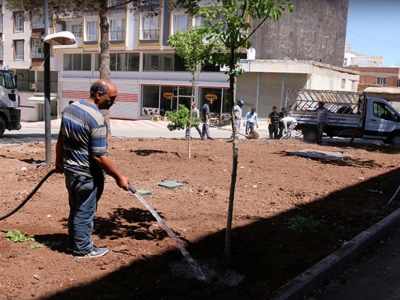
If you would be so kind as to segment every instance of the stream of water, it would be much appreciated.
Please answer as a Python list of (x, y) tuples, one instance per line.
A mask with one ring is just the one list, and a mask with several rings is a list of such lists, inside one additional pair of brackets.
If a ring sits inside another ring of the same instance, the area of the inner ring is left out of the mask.
[(207, 281), (207, 279), (204, 274), (202, 270), (197, 263), (192, 257), (189, 253), (184, 247), (175, 234), (166, 224), (160, 216), (143, 197), (139, 194), (129, 185), (130, 190), (142, 203), (150, 212), (161, 225), (165, 231), (166, 231), (169, 236), (177, 245), (182, 254), (189, 264), (195, 273), (198, 280)]

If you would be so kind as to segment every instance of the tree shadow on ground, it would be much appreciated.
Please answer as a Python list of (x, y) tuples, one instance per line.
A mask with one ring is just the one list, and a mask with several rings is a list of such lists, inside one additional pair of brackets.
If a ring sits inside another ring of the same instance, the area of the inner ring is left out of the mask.
[[(88, 284), (82, 284), (59, 292), (45, 299), (156, 299), (216, 299), (220, 300), (245, 299), (268, 299), (272, 292), (334, 251), (340, 248), (343, 244), (385, 217), (400, 206), (400, 195), (390, 205), (386, 205), (388, 200), (396, 190), (399, 183), (396, 179), (400, 177), (400, 168), (399, 168), (341, 190), (336, 191), (305, 205), (295, 205), (292, 210), (281, 212), (269, 218), (260, 218), (256, 216), (249, 216), (255, 221), (246, 226), (233, 229), (230, 263), (229, 267), (245, 277), (237, 286), (230, 287), (210, 284), (206, 282), (172, 276), (169, 263), (182, 257), (178, 251), (167, 251), (162, 254), (143, 258), (110, 274)], [(188, 250), (198, 261), (206, 261), (212, 257), (222, 262), (225, 232), (223, 231), (209, 235), (198, 241), (193, 241)], [(318, 225), (317, 230), (298, 230), (293, 220), (299, 217), (312, 218)], [(383, 193), (374, 193), (368, 190), (379, 189)], [(143, 218), (145, 214), (139, 211), (137, 218)], [(134, 215), (129, 215), (129, 219), (135, 218)]]
[[(128, 209), (122, 208), (116, 208), (113, 212), (108, 214), (108, 217), (104, 217), (96, 216), (94, 220), (94, 228), (93, 233), (102, 239), (109, 238), (112, 240), (124, 237), (130, 237), (137, 240), (162, 240), (169, 236), (167, 234), (162, 228), (151, 226), (155, 223), (155, 219), (149, 211), (137, 208), (132, 208)], [(63, 227), (67, 228), (68, 219), (65, 218), (60, 221), (63, 222)], [(177, 233), (175, 234), (178, 236), (181, 234)], [(162, 216), (161, 212), (159, 215)]]

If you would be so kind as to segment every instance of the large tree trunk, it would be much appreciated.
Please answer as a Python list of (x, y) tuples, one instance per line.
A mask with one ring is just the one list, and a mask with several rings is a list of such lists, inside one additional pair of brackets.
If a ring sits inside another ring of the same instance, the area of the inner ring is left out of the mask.
[[(232, 169), (230, 190), (229, 199), (226, 234), (225, 241), (224, 264), (228, 264), (230, 259), (231, 237), (232, 225), (233, 213), (233, 209), (235, 193), (235, 189), (237, 176), (238, 154), (238, 137), (234, 111), (233, 109), (235, 104), (234, 97), (234, 88), (235, 78), (233, 74), (229, 74), (229, 85), (230, 83), (229, 92), (229, 102), (231, 106), (231, 114), (233, 137), (233, 154)], [(234, 49), (235, 48), (231, 47), (230, 52), (231, 55), (230, 60), (230, 70), (233, 70), (235, 68), (234, 53)]]
[[(110, 80), (110, 52), (109, 34), (108, 11), (108, 0), (101, 0), (100, 3), (99, 15), (100, 23), (99, 21), (100, 33), (100, 65), (99, 69), (100, 75), (100, 79), (105, 79)], [(106, 122), (109, 130), (108, 133), (108, 137), (111, 137), (110, 110), (102, 110), (105, 115)]]

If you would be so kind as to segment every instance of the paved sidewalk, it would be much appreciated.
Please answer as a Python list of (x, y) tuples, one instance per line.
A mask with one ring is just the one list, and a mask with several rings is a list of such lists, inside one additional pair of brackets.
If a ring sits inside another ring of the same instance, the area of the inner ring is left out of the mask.
[[(157, 138), (161, 137), (170, 138), (184, 138), (185, 134), (184, 130), (170, 131), (167, 129), (168, 121), (159, 121), (141, 120), (135, 121), (111, 119), (111, 130), (113, 138), (121, 136), (126, 137), (136, 137)], [(231, 135), (231, 126), (214, 126), (210, 128), (212, 138), (229, 138)], [(44, 121), (39, 122), (22, 122), (22, 128), (19, 132), (23, 133), (26, 132), (36, 132), (44, 130)], [(57, 134), (60, 124), (60, 119), (55, 119), (51, 121), (51, 126), (52, 134)], [(268, 130), (267, 126), (260, 126), (257, 131), (260, 135), (260, 138), (268, 138)], [(197, 132), (193, 127), (192, 132), (192, 138), (200, 138)], [(244, 134), (244, 128), (242, 128), (240, 133)], [(239, 138), (245, 139), (244, 135)], [(10, 133), (17, 133), (14, 131)]]
[(400, 287), (399, 283), (400, 275), (400, 228), (397, 227), (386, 237), (372, 245), (362, 254), (347, 265), (337, 276), (333, 278), (324, 285), (316, 289), (313, 295), (306, 299), (325, 300), (400, 300)]

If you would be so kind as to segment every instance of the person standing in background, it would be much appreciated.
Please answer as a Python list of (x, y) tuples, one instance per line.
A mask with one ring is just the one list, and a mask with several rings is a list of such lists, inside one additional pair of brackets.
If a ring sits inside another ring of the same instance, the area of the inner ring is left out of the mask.
[(324, 102), (320, 101), (322, 102), (318, 102), (318, 108), (316, 109), (317, 113), (317, 132), (318, 130), (317, 144), (320, 144), (322, 141), (322, 136), (325, 128), (328, 123), (329, 117), (329, 111), (328, 109), (324, 107)]
[[(199, 110), (196, 107), (195, 102), (192, 102), (192, 111), (193, 115), (192, 117), (192, 121), (195, 121), (200, 119), (200, 114)], [(202, 132), (199, 125), (198, 125), (194, 127), (198, 132), (200, 136), (200, 139), (202, 136)], [(190, 129), (189, 126), (186, 126), (186, 130), (185, 137), (188, 138), (189, 136)]]
[(258, 128), (258, 116), (256, 112), (256, 108), (254, 107), (253, 107), (250, 112), (247, 113), (245, 117), (246, 125), (246, 129), (245, 134), (246, 136), (250, 133), (249, 132), (254, 130), (255, 126)]
[(242, 106), (243, 106), (245, 102), (242, 100), (238, 100), (237, 106), (236, 104), (234, 107), (234, 111), (235, 121), (236, 127), (238, 131), (239, 132), (241, 128), (242, 112)]
[(277, 108), (275, 105), (272, 109), (274, 110), (269, 114), (268, 119), (269, 138), (272, 139), (276, 139), (278, 138), (279, 124), (279, 119), (280, 115), (277, 110)]
[(213, 140), (210, 135), (210, 127), (209, 129), (210, 123), (211, 114), (210, 109), (210, 105), (212, 105), (213, 101), (212, 99), (207, 99), (207, 102), (203, 105), (202, 109), (203, 121), (203, 125), (201, 139), (204, 140), (206, 139), (206, 135), (208, 140)]

